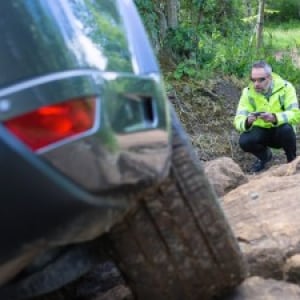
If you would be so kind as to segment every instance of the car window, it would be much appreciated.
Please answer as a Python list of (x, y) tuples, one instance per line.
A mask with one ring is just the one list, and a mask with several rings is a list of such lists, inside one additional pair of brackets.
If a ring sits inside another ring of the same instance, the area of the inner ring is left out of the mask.
[(37, 78), (43, 75), (71, 70), (86, 69), (96, 69), (102, 71), (126, 72), (133, 73), (133, 62), (131, 49), (128, 43), (127, 32), (120, 16), (120, 10), (116, 0), (67, 0), (55, 1), (51, 0), (35, 1), (12, 0), (8, 1), (0, 1), (1, 20), (0, 25), (1, 38), (0, 49), (0, 68), (5, 71), (0, 74), (0, 88), (27, 79)]
[(106, 0), (69, 0), (71, 5), (73, 14), (75, 18), (77, 27), (80, 29), (84, 37), (89, 38), (94, 47), (98, 49), (106, 59), (106, 71), (132, 71), (131, 57), (122, 21), (117, 9), (116, 2), (113, 0), (108, 1)]

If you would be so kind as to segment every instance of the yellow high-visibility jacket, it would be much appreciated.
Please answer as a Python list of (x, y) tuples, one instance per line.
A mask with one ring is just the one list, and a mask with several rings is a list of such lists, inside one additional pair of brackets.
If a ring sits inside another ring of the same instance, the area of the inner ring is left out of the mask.
[[(243, 89), (234, 120), (234, 127), (240, 132), (250, 131), (252, 126), (256, 126), (265, 128), (269, 128), (279, 126), (285, 123), (291, 124), (294, 128), (296, 124), (300, 123), (300, 112), (296, 92), (292, 84), (282, 79), (279, 75), (272, 73), (273, 84), (272, 93), (269, 99), (262, 94), (256, 92), (252, 83), (247, 87)], [(259, 118), (255, 120), (250, 128), (246, 128), (246, 119), (251, 112), (266, 112), (275, 113), (278, 122), (274, 124), (265, 121)]]

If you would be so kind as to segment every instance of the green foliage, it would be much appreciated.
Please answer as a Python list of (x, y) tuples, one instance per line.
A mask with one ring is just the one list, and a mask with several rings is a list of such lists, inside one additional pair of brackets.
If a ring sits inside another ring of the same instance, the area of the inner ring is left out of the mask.
[(135, 3), (143, 19), (145, 25), (147, 29), (156, 28), (157, 24), (157, 16), (155, 13), (155, 4), (153, 1), (149, 0), (134, 0)]
[(193, 56), (195, 56), (197, 49), (197, 44), (198, 40), (196, 32), (194, 28), (190, 26), (181, 25), (175, 30), (170, 29), (164, 42), (164, 47), (171, 48), (174, 53), (177, 57), (182, 58), (182, 57), (189, 58)]
[[(267, 0), (265, 8), (265, 22), (268, 26), (264, 33), (264, 46), (257, 51), (255, 43), (254, 25), (257, 19), (258, 5), (258, 0), (246, 1), (251, 5), (247, 8), (241, 0), (224, 1), (210, 0), (178, 0), (180, 9), (178, 13), (179, 25), (175, 30), (168, 30), (166, 38), (161, 44), (168, 54), (169, 59), (173, 61), (173, 72), (167, 74), (176, 79), (208, 79), (218, 74), (225, 75), (234, 75), (240, 78), (248, 77), (250, 67), (254, 60), (263, 59), (271, 63), (275, 71), (295, 84), (300, 82), (300, 73), (295, 64), (295, 56), (300, 56), (300, 24), (294, 21), (286, 28), (278, 26), (279, 21), (270, 26), (270, 20), (299, 19), (300, 0)], [(158, 12), (166, 14), (166, 8), (167, 0), (135, 0), (143, 18), (151, 39), (157, 39), (160, 20)], [(278, 52), (282, 53), (278, 59)]]
[(219, 37), (213, 44), (214, 56), (212, 60), (205, 67), (213, 70), (220, 73), (229, 75), (234, 74), (239, 77), (243, 77), (248, 71), (249, 64), (253, 59), (255, 55), (255, 49), (249, 42), (250, 37), (249, 34), (240, 32), (239, 31), (224, 39), (223, 37)]
[(230, 75), (234, 75), (240, 78), (248, 77), (250, 67), (254, 60), (264, 59), (269, 62), (273, 67), (275, 72), (294, 83), (300, 83), (300, 76), (299, 67), (294, 63), (295, 56), (300, 56), (300, 47), (286, 48), (281, 52), (280, 59), (275, 54), (278, 52), (270, 40), (266, 43), (264, 47), (258, 51), (253, 43), (250, 42), (251, 38), (249, 31), (243, 31), (237, 30), (225, 39), (220, 32), (216, 31), (211, 34), (207, 34), (203, 33), (199, 34), (199, 40), (197, 48), (193, 50), (194, 55), (188, 58), (183, 58), (177, 65), (177, 67), (173, 73), (173, 78), (178, 79), (188, 77), (188, 78), (203, 79), (211, 78), (217, 74)]
[(143, 20), (143, 22), (151, 40), (153, 44), (157, 43), (159, 39), (159, 16), (156, 11), (157, 11), (156, 7), (155, 6), (155, 1), (149, 0), (134, 0), (135, 3)]
[[(198, 42), (196, 46), (192, 43), (187, 45), (193, 48), (188, 47), (184, 48), (185, 52), (189, 54), (188, 56), (180, 56), (181, 59), (173, 75), (177, 79), (184, 77), (197, 78), (205, 78), (210, 77), (212, 73), (231, 74), (242, 77), (248, 72), (248, 68), (255, 56), (256, 49), (249, 44), (250, 36), (246, 32), (238, 30), (225, 38), (221, 32), (216, 30), (210, 34), (204, 33), (200, 26), (198, 29)], [(172, 49), (176, 49), (178, 55), (180, 54), (179, 49), (174, 46)]]
[(300, 1), (298, 0), (278, 0), (274, 1), (268, 1), (267, 4), (268, 8), (274, 9), (275, 10), (279, 12), (277, 14), (273, 14), (268, 17), (269, 20), (278, 22), (281, 21), (287, 22), (293, 19), (295, 20), (299, 20), (300, 6)]
[(240, 0), (223, 1), (211, 0), (194, 0), (184, 1), (180, 1), (180, 8), (179, 16), (180, 24), (191, 27), (196, 27), (201, 26), (205, 33), (210, 33), (215, 30), (221, 31), (223, 35), (230, 34), (230, 31), (234, 23), (237, 26), (241, 25), (242, 13), (242, 7), (240, 4)]
[(178, 65), (173, 75), (175, 79), (179, 79), (186, 76), (192, 78), (196, 77), (197, 73), (197, 63), (196, 61), (192, 59), (188, 59)]
[[(269, 9), (265, 8), (264, 12), (264, 16), (267, 20), (268, 16), (270, 16), (274, 14), (279, 14), (280, 11), (278, 10)], [(253, 15), (242, 18), (243, 21), (247, 23), (253, 23), (257, 21), (257, 19), (258, 15), (256, 14), (254, 15)]]
[[(276, 58), (272, 53), (269, 54), (267, 53), (262, 57), (266, 60), (272, 65), (273, 71), (277, 73), (294, 84), (300, 85), (300, 77), (299, 66), (296, 65), (293, 59), (293, 58), (289, 52), (285, 52), (287, 53), (283, 53), (280, 59)], [(300, 51), (298, 54), (300, 55)]]

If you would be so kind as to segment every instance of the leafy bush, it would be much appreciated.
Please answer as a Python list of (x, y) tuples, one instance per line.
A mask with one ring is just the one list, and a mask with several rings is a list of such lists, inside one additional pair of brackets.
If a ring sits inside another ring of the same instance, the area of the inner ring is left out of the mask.
[[(203, 70), (209, 68), (215, 72), (229, 75), (234, 74), (239, 77), (243, 77), (248, 70), (249, 63), (252, 61), (255, 55), (255, 49), (251, 46), (250, 41), (250, 37), (246, 32), (237, 31), (229, 36), (225, 37), (216, 34), (212, 36), (213, 41), (210, 45), (210, 51), (215, 53), (212, 58), (207, 64), (202, 66)], [(208, 47), (206, 45), (202, 47)]]
[[(198, 29), (198, 40), (197, 45), (194, 40), (193, 43), (181, 43), (180, 40), (185, 38), (180, 31), (174, 32), (173, 40), (169, 40), (172, 44), (172, 50), (176, 51), (178, 59), (177, 67), (173, 74), (176, 79), (184, 77), (199, 78), (199, 79), (211, 77), (213, 73), (217, 73), (230, 75), (233, 74), (239, 77), (243, 77), (248, 71), (249, 66), (255, 57), (255, 49), (249, 44), (250, 36), (242, 31), (237, 31), (229, 35), (225, 38), (220, 31), (216, 30), (209, 34), (204, 32), (200, 26)], [(183, 56), (181, 55), (183, 51), (189, 54), (188, 56)], [(182, 45), (187, 45), (182, 49)]]
[(180, 59), (184, 58), (188, 59), (194, 56), (195, 56), (197, 49), (197, 35), (195, 29), (189, 26), (181, 25), (175, 30), (169, 29), (168, 32), (167, 36), (164, 42), (164, 47), (171, 49), (172, 49), (172, 51), (178, 59)]
[(268, 5), (268, 7), (277, 11), (278, 11), (278, 13), (270, 15), (269, 20), (278, 22), (281, 21), (285, 21), (285, 22), (289, 21), (293, 19), (295, 20), (299, 20), (300, 16), (300, 4), (299, 0), (278, 0), (274, 1), (270, 1)]

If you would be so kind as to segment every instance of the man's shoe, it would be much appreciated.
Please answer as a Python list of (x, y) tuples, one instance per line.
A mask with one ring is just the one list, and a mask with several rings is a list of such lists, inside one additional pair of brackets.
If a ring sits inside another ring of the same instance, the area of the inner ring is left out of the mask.
[(262, 171), (265, 167), (266, 163), (265, 162), (261, 160), (256, 160), (258, 161), (255, 161), (250, 170), (250, 173), (256, 173)]
[(272, 159), (272, 152), (269, 150), (267, 154), (267, 158), (263, 160), (258, 159), (253, 165), (250, 170), (251, 173), (256, 173), (262, 171), (264, 169), (265, 169), (266, 164)]

